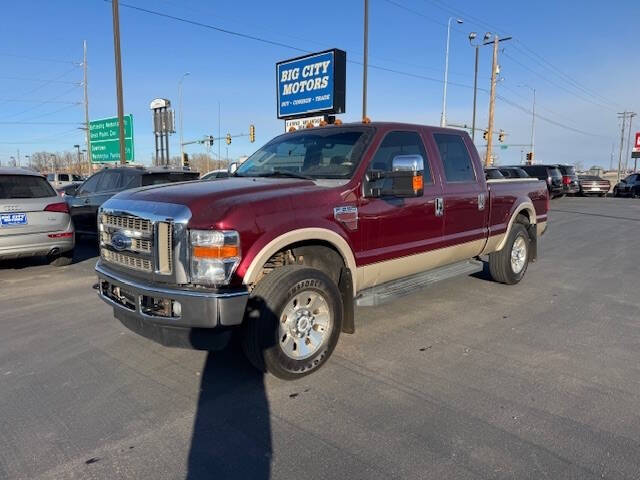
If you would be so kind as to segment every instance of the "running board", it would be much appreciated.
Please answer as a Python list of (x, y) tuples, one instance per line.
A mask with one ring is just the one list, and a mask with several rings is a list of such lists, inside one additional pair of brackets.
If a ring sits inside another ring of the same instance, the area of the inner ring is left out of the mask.
[(406, 295), (414, 293), (418, 290), (429, 286), (435, 283), (454, 277), (462, 275), (469, 275), (479, 272), (483, 270), (483, 262), (478, 260), (467, 260), (398, 279), (365, 290), (355, 298), (356, 305), (360, 307), (369, 307), (381, 305)]

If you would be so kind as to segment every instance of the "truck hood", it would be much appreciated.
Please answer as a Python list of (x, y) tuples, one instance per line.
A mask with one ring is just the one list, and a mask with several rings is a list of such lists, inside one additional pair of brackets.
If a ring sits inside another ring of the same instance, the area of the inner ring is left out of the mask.
[(126, 200), (171, 203), (187, 206), (191, 211), (193, 220), (206, 216), (211, 220), (212, 211), (217, 212), (214, 216), (219, 218), (224, 215), (229, 207), (256, 202), (277, 196), (284, 198), (304, 190), (318, 188), (312, 180), (281, 178), (232, 177), (213, 180), (185, 182), (145, 187), (123, 192), (115, 196), (121, 200)]

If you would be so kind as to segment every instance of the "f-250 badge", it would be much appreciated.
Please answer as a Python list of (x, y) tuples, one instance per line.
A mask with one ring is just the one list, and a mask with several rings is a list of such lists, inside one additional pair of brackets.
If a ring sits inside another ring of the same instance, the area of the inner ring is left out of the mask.
[(357, 207), (351, 206), (343, 206), (339, 207), (334, 207), (334, 216), (335, 220), (345, 225), (346, 228), (352, 231), (357, 230), (358, 226), (358, 211)]

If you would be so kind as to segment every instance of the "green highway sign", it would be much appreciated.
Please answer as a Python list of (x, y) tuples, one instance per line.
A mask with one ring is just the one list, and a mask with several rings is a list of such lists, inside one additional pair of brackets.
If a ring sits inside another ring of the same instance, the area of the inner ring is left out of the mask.
[(500, 147), (502, 150), (506, 150), (508, 147), (508, 145), (502, 145)]
[[(118, 117), (115, 117), (91, 121), (89, 125), (90, 133), (90, 140), (91, 158), (93, 163), (116, 162), (120, 162), (119, 129)], [(134, 160), (133, 128), (133, 119), (132, 115), (124, 115), (125, 145), (125, 151), (126, 161), (130, 162)]]

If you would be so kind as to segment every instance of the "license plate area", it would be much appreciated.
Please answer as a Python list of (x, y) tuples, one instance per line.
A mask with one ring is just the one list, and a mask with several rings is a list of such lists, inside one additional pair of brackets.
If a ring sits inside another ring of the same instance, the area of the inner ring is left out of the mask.
[(0, 214), (0, 227), (11, 227), (22, 226), (27, 225), (27, 217), (26, 213), (12, 212), (14, 213), (4, 213)]
[(136, 296), (117, 286), (105, 281), (101, 281), (100, 290), (103, 295), (113, 302), (118, 304), (129, 310), (134, 311), (136, 310)]

